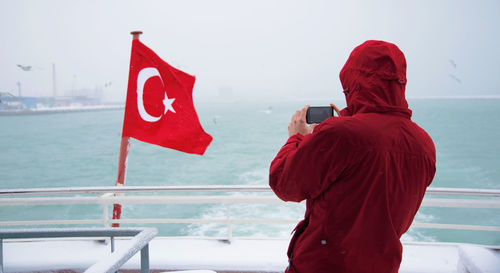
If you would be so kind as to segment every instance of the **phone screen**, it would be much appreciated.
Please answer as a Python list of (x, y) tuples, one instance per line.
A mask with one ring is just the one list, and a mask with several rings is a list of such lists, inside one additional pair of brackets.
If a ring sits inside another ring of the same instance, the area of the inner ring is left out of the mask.
[(312, 106), (308, 108), (306, 115), (306, 121), (308, 124), (312, 124), (316, 123), (318, 124), (330, 117), (334, 116), (334, 111), (333, 107), (329, 106)]

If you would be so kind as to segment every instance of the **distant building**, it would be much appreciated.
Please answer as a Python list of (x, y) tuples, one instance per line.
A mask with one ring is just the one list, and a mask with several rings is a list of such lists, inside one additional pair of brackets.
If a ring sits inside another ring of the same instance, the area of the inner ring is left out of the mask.
[(90, 106), (101, 105), (101, 101), (99, 98), (95, 98), (84, 96), (72, 96), (50, 97), (33, 97), (15, 96), (10, 93), (6, 92), (0, 92), (0, 110), (8, 111), (10, 110), (14, 111), (27, 110), (34, 110), (38, 108), (68, 107), (75, 107)]
[(32, 109), (37, 107), (37, 98), (35, 97), (23, 97), (15, 96), (10, 93), (6, 92), (0, 92), (0, 110), (15, 110)]

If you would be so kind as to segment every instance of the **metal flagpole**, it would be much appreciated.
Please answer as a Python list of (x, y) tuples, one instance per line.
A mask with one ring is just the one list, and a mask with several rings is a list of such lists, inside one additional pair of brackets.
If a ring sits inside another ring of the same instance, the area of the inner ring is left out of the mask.
[[(124, 186), (125, 182), (126, 169), (128, 153), (130, 145), (129, 137), (122, 137), (121, 139), (119, 159), (118, 162), (118, 171), (117, 178), (115, 186)], [(121, 204), (114, 204), (113, 209), (113, 220), (120, 219), (121, 215), (121, 211), (122, 207)], [(132, 31), (133, 40), (139, 40), (139, 37), (142, 33), (142, 31)], [(111, 227), (119, 227), (120, 223), (113, 223)]]

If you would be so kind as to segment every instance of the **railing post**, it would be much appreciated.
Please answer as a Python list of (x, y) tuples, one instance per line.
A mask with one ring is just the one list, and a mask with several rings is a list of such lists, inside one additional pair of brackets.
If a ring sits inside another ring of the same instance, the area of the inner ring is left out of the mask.
[(104, 227), (109, 227), (109, 211), (108, 206), (107, 204), (103, 204), (103, 213)]
[(146, 244), (141, 250), (141, 273), (149, 273), (149, 244)]
[[(115, 250), (115, 243), (114, 236), (111, 236), (110, 239), (111, 252), (112, 254)], [(118, 273), (118, 271), (114, 272), (117, 273)]]
[(0, 238), (0, 273), (3, 273), (3, 240), (4, 239)]
[[(109, 212), (108, 203), (104, 202), (102, 202), (103, 208), (103, 223), (105, 228), (109, 227), (110, 226), (109, 222)], [(101, 198), (109, 197), (113, 196), (113, 194), (108, 192), (109, 193), (104, 193), (99, 195), (98, 197)]]
[(228, 241), (231, 242), (232, 238), (232, 234), (231, 219), (230, 208), (230, 204), (228, 203), (226, 203), (226, 219), (227, 227), (228, 237)]

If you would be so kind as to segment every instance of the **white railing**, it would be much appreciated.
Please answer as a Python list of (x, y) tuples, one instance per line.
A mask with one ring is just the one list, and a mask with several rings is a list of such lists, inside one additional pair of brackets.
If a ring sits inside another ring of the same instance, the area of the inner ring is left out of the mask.
[[(149, 267), (149, 243), (156, 235), (158, 231), (154, 228), (75, 228), (55, 228), (50, 229), (26, 229), (16, 230), (0, 229), (0, 273), (4, 273), (3, 266), (3, 240), (8, 239), (30, 239), (63, 238), (65, 237), (76, 238), (109, 237), (111, 242), (111, 252), (96, 263), (87, 269), (84, 273), (112, 273), (116, 272), (131, 258), (140, 250), (141, 266), (141, 273), (146, 273), (150, 272)], [(114, 237), (133, 237), (125, 247), (116, 251), (114, 248)], [(31, 257), (27, 257), (25, 262), (29, 262)]]
[[(271, 189), (266, 186), (244, 186), (237, 185), (233, 186), (134, 186), (112, 187), (83, 187), (61, 188), (19, 189), (0, 190), (0, 207), (10, 206), (96, 204), (102, 206), (102, 219), (52, 220), (6, 221), (0, 221), (0, 226), (79, 225), (100, 225), (109, 226), (113, 223), (128, 224), (145, 224), (149, 223), (158, 224), (180, 223), (184, 224), (203, 223), (221, 223), (227, 226), (227, 240), (232, 240), (232, 224), (239, 223), (290, 224), (297, 223), (299, 219), (234, 219), (231, 215), (231, 205), (244, 203), (257, 204), (282, 204), (283, 202), (272, 194), (250, 195), (156, 195), (160, 193), (239, 193), (245, 192), (262, 193), (272, 193)], [(126, 219), (114, 220), (109, 217), (109, 206), (116, 203), (123, 204), (224, 204), (226, 208), (225, 218), (201, 219), (176, 219), (172, 218)], [(500, 190), (449, 188), (428, 188), (422, 206), (437, 207), (500, 209)], [(414, 222), (411, 227), (424, 228), (453, 229), (488, 231), (500, 231), (500, 226), (463, 225), (432, 223), (418, 223)], [(476, 197), (482, 197), (482, 199), (454, 198), (435, 198), (431, 195), (447, 196)], [(150, 195), (133, 195), (138, 193)], [(85, 194), (91, 196), (79, 196)]]

